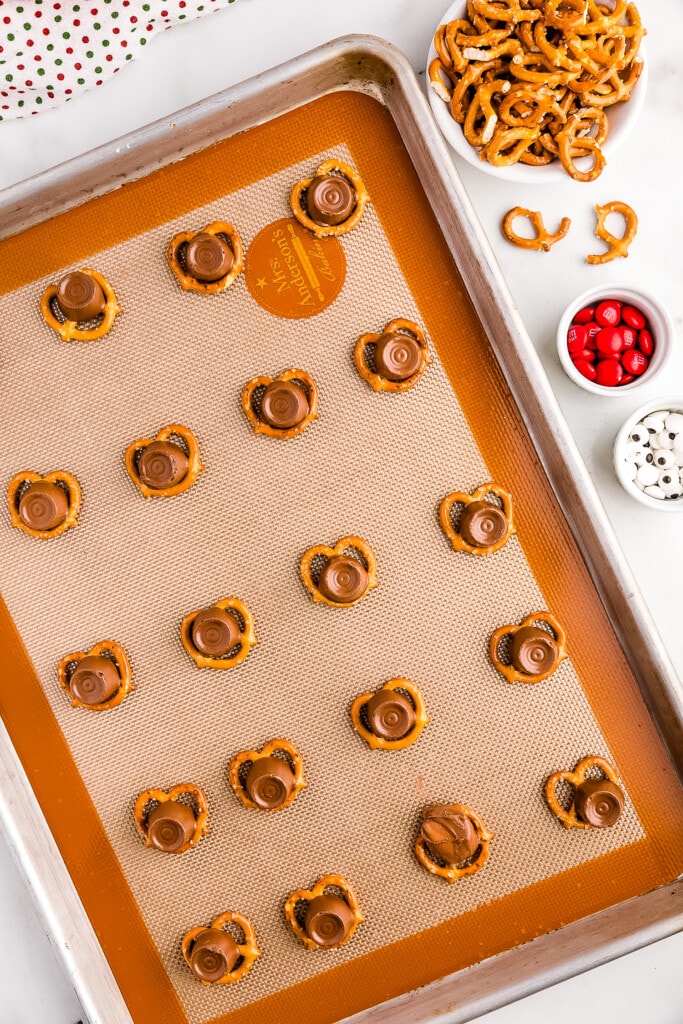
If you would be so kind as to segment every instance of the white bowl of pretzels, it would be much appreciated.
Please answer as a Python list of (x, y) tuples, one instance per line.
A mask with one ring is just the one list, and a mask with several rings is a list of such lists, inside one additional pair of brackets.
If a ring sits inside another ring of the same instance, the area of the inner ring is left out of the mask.
[(635, 123), (645, 98), (647, 71), (642, 40), (645, 33), (636, 5), (625, 0), (457, 0), (447, 9), (434, 35), (427, 62), (428, 99), (440, 129), (454, 150), (472, 165), (492, 175), (515, 182), (536, 183), (565, 180), (568, 176), (578, 181), (594, 181)]

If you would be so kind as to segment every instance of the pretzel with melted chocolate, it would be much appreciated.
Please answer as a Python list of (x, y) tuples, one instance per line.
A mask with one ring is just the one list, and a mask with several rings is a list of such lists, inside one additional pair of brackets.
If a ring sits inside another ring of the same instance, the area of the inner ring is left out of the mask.
[[(551, 247), (566, 236), (571, 225), (571, 219), (567, 217), (562, 218), (558, 231), (554, 233), (549, 233), (544, 226), (542, 214), (518, 206), (508, 211), (505, 216), (502, 223), (502, 231), (507, 240), (518, 247), (533, 250), (550, 251)], [(524, 217), (530, 220), (536, 232), (536, 236), (532, 238), (526, 238), (516, 234), (513, 228), (513, 222), (519, 217)]]
[[(634, 210), (625, 203), (618, 201), (613, 201), (603, 206), (596, 205), (595, 209), (598, 216), (595, 234), (606, 243), (609, 247), (605, 253), (598, 255), (589, 255), (586, 260), (590, 264), (597, 265), (609, 262), (619, 257), (627, 258), (629, 247), (636, 235), (638, 227), (638, 218)], [(626, 226), (624, 235), (620, 239), (613, 235), (605, 226), (605, 222), (610, 213), (620, 213), (624, 218)]]
[[(167, 791), (155, 788), (146, 789), (136, 799), (134, 810), (135, 823), (147, 846), (152, 847), (171, 853), (180, 854), (197, 845), (201, 838), (209, 832), (207, 821), (208, 815), (208, 801), (203, 789), (193, 784), (185, 783), (176, 786)], [(176, 815), (176, 808), (171, 817), (171, 828), (167, 838), (163, 830), (163, 819), (161, 819), (160, 834), (157, 840), (150, 836), (150, 817), (154, 816), (157, 808), (167, 809), (166, 804), (175, 804), (194, 815), (194, 825), (190, 822), (186, 813)], [(193, 810), (176, 798), (187, 793), (194, 798), (196, 810)], [(149, 812), (146, 806), (153, 801), (156, 806)]]
[(16, 474), (9, 482), (7, 492), (11, 526), (21, 529), (26, 535), (39, 539), (51, 539), (76, 526), (81, 505), (82, 495), (79, 482), (70, 472), (57, 470), (43, 476), (33, 471), (23, 471)]
[[(355, 730), (372, 749), (398, 750), (407, 748), (417, 741), (424, 728), (430, 721), (421, 692), (413, 682), (404, 678), (392, 678), (377, 690), (364, 693), (355, 698), (350, 707), (350, 716)], [(363, 723), (366, 716), (370, 729)]]
[[(616, 772), (609, 762), (598, 756), (590, 756), (580, 760), (573, 771), (557, 771), (547, 779), (544, 789), (545, 799), (550, 809), (566, 828), (590, 829), (614, 826), (621, 814), (625, 798)], [(574, 789), (574, 794), (570, 808), (566, 811), (558, 801), (556, 793), (557, 785), (562, 781), (569, 783)], [(587, 772), (593, 768), (599, 768), (605, 778), (601, 780), (587, 778)]]
[[(249, 750), (241, 751), (233, 757), (228, 770), (228, 779), (233, 791), (245, 808), (269, 811), (278, 811), (290, 806), (300, 791), (306, 787), (303, 758), (299, 750), (287, 740), (275, 739), (267, 743), (260, 750)], [(243, 783), (241, 776), (243, 766), (251, 761), (251, 766)], [(289, 757), (287, 761), (275, 756), (277, 752), (283, 752)]]
[[(546, 611), (530, 613), (519, 625), (505, 625), (494, 631), (490, 639), (489, 652), (492, 663), (509, 683), (519, 682), (534, 684), (544, 680), (554, 673), (564, 659), (568, 657), (565, 632), (553, 615)], [(505, 636), (511, 637), (511, 661), (508, 665), (501, 661), (498, 650), (500, 644)], [(552, 636), (535, 623), (545, 621), (555, 636)], [(537, 665), (541, 671), (532, 671)]]
[[(351, 885), (343, 876), (336, 874), (322, 876), (311, 890), (303, 889), (296, 890), (289, 895), (284, 906), (284, 915), (287, 923), (291, 930), (307, 949), (329, 949), (341, 947), (349, 941), (364, 918), (358, 899)], [(300, 924), (296, 912), (297, 904), (303, 901), (308, 903), (304, 925)], [(325, 892), (330, 888), (341, 890), (343, 897)]]
[[(229, 288), (244, 269), (244, 259), (242, 242), (237, 230), (231, 223), (217, 221), (209, 224), (200, 232), (185, 231), (177, 234), (170, 241), (167, 252), (169, 267), (178, 280), (183, 290), (196, 292), (202, 294), (216, 294)], [(193, 252), (190, 247), (194, 244), (198, 250), (192, 265), (196, 266), (196, 277), (191, 273), (186, 262), (184, 267), (180, 257), (181, 247), (185, 247), (185, 254)]]
[(414, 852), (419, 862), (426, 870), (445, 879), (451, 884), (461, 878), (475, 874), (483, 868), (490, 855), (490, 844), (494, 837), (493, 833), (487, 829), (479, 815), (466, 805), (458, 804), (429, 804), (423, 810), (421, 828), (414, 845)]
[(58, 666), (58, 682), (69, 698), (72, 706), (98, 712), (108, 710), (121, 704), (127, 695), (136, 688), (132, 682), (130, 662), (124, 649), (115, 642), (106, 640), (95, 644), (88, 652), (76, 651), (62, 658)]
[[(423, 376), (426, 368), (432, 361), (424, 332), (418, 325), (408, 319), (398, 318), (387, 323), (382, 334), (366, 333), (359, 337), (354, 348), (354, 362), (359, 375), (369, 383), (374, 391), (403, 392), (413, 388)], [(372, 346), (375, 372), (368, 366), (366, 355), (366, 346)]]
[[(463, 551), (476, 555), (486, 555), (494, 553), (501, 549), (516, 531), (513, 521), (512, 499), (510, 494), (496, 483), (485, 483), (470, 494), (466, 492), (453, 492), (442, 499), (439, 508), (439, 518), (442, 529), (456, 551)], [(451, 517), (453, 506), (460, 503), (465, 506), (458, 531), (454, 528)], [(502, 510), (494, 502), (486, 501), (486, 496), (494, 493), (501, 500)]]
[[(112, 329), (116, 316), (122, 311), (117, 301), (113, 288), (102, 274), (90, 268), (83, 268), (65, 276), (57, 285), (51, 285), (47, 287), (40, 300), (40, 309), (46, 324), (59, 335), (62, 341), (89, 341), (96, 340), (106, 335)], [(83, 329), (77, 325), (102, 315), (102, 319), (96, 327)], [(55, 302), (66, 319), (63, 323), (53, 313), (53, 303)], [(77, 314), (81, 305), (83, 312), (80, 320), (69, 318), (69, 312)], [(67, 308), (63, 310), (60, 298)]]
[[(264, 376), (255, 377), (248, 381), (243, 388), (241, 400), (242, 410), (253, 427), (254, 433), (282, 439), (298, 436), (319, 416), (318, 407), (319, 395), (317, 387), (312, 377), (305, 371), (293, 368), (282, 372), (275, 378)], [(253, 403), (254, 393), (261, 388), (266, 388), (262, 395), (260, 413), (255, 410)]]
[[(197, 439), (190, 429), (180, 424), (170, 424), (160, 430), (154, 438), (142, 438), (131, 443), (125, 451), (125, 461), (127, 472), (144, 497), (167, 497), (174, 496), (187, 490), (191, 487), (204, 467), (201, 461)], [(142, 473), (140, 469), (140, 462), (148, 448), (156, 455), (156, 460), (151, 456), (149, 469)], [(171, 440), (173, 436), (182, 437), (187, 447), (187, 455), (182, 447)], [(153, 486), (151, 482), (158, 482), (159, 486)]]
[[(290, 196), (290, 206), (295, 218), (318, 238), (345, 235), (361, 222), (366, 204), (371, 200), (359, 173), (344, 161), (330, 159), (320, 164), (313, 177), (301, 180), (293, 186)], [(320, 209), (318, 222), (314, 219), (307, 204), (308, 190), (312, 187), (320, 192)]]
[[(220, 985), (236, 983), (246, 976), (261, 953), (257, 943), (253, 925), (247, 917), (236, 912), (229, 911), (220, 915), (207, 927), (193, 928), (184, 935), (181, 944), (181, 952), (186, 963), (195, 976), (206, 986), (214, 984)], [(238, 943), (229, 932), (225, 930), (225, 926), (232, 923), (236, 924), (243, 932), (243, 941)]]
[[(302, 579), (314, 602), (321, 602), (336, 608), (348, 608), (358, 603), (372, 589), (378, 585), (376, 559), (374, 553), (368, 544), (358, 536), (351, 535), (342, 538), (332, 547), (325, 545), (317, 545), (306, 550), (300, 560), (300, 572)], [(311, 565), (314, 559), (319, 556), (323, 556), (329, 560), (320, 574), (317, 585), (313, 579)], [(363, 557), (365, 564), (344, 553), (349, 548), (357, 550)]]
[[(234, 598), (228, 598), (217, 601), (207, 608), (194, 611), (183, 618), (180, 629), (181, 644), (199, 668), (230, 669), (242, 663), (257, 642), (254, 630), (254, 620), (252, 612), (241, 600)], [(236, 616), (230, 614), (232, 608), (243, 620), (245, 627), (241, 628)], [(197, 622), (200, 616), (204, 616), (202, 622)], [(198, 630), (203, 627), (203, 637)], [(228, 656), (237, 647), (236, 653)]]

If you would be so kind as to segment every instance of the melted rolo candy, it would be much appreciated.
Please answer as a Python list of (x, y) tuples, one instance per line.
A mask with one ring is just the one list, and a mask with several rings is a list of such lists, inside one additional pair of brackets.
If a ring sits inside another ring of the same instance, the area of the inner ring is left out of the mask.
[(325, 226), (336, 226), (347, 220), (353, 212), (356, 204), (355, 193), (349, 182), (343, 177), (333, 174), (314, 177), (307, 189), (306, 196), (306, 207), (309, 215), (315, 223)]
[(381, 689), (373, 695), (366, 705), (367, 718), (371, 730), (376, 736), (388, 740), (399, 740), (406, 736), (414, 726), (416, 717), (414, 708), (408, 699), (395, 689)]
[(232, 971), (240, 956), (240, 951), (236, 941), (229, 933), (220, 929), (208, 928), (200, 932), (194, 940), (189, 955), (190, 967), (196, 977), (205, 982), (216, 982)]
[(177, 445), (169, 441), (155, 440), (141, 450), (137, 466), (140, 479), (147, 487), (157, 490), (162, 490), (176, 485), (186, 476), (189, 463), (184, 451)]
[(430, 855), (452, 866), (456, 866), (470, 859), (476, 852), (480, 844), (480, 838), (473, 823), (468, 816), (454, 809), (453, 805), (430, 804), (424, 809), (421, 831), (421, 836)]
[(74, 698), (87, 705), (95, 705), (103, 703), (111, 698), (120, 687), (121, 679), (116, 666), (112, 660), (101, 656), (87, 656), (79, 662), (69, 679), (69, 689)]
[(191, 629), (192, 642), (198, 651), (208, 657), (222, 657), (226, 655), (236, 646), (240, 639), (240, 631), (238, 623), (234, 616), (222, 608), (213, 607), (200, 611), (194, 618)]
[(69, 499), (64, 489), (52, 481), (40, 480), (30, 484), (23, 494), (19, 502), (18, 509), (19, 515), (25, 525), (31, 529), (39, 531), (45, 531), (54, 529), (64, 521), (69, 511)]
[(374, 359), (376, 368), (379, 375), (391, 381), (399, 382), (409, 379), (420, 369), (423, 363), (423, 352), (421, 347), (415, 339), (404, 333), (388, 333), (380, 337), (375, 346)]
[(261, 417), (272, 427), (278, 429), (290, 429), (300, 424), (308, 414), (310, 410), (309, 401), (303, 389), (291, 381), (279, 380), (274, 380), (266, 387), (261, 400)]
[(99, 283), (93, 277), (80, 271), (75, 271), (64, 276), (58, 283), (56, 299), (58, 305), (65, 317), (69, 320), (78, 322), (90, 320), (104, 312), (106, 304), (105, 295)]
[(510, 657), (515, 668), (520, 672), (531, 675), (535, 675), (552, 671), (557, 663), (559, 653), (556, 641), (543, 629), (533, 626), (525, 626), (518, 629), (511, 637), (510, 650)]
[(201, 232), (188, 242), (185, 252), (185, 263), (187, 271), (195, 280), (208, 283), (220, 280), (229, 273), (234, 263), (234, 256), (232, 250), (220, 237), (205, 232)]
[(306, 911), (304, 927), (307, 935), (321, 947), (327, 948), (337, 945), (347, 937), (354, 923), (354, 915), (346, 901), (337, 895), (323, 894), (311, 900)]
[(490, 502), (480, 501), (472, 501), (464, 508), (459, 525), (459, 533), (464, 541), (474, 547), (483, 548), (496, 544), (505, 536), (508, 526), (507, 518), (502, 510), (496, 505)]
[(581, 785), (577, 787), (574, 799), (574, 808), (579, 818), (584, 822), (598, 828), (610, 827), (618, 821), (622, 812), (625, 798), (622, 789), (610, 780), (601, 779), (586, 779)]
[(317, 586), (319, 591), (331, 602), (341, 604), (353, 602), (363, 596), (367, 589), (369, 580), (367, 571), (363, 565), (354, 558), (337, 555), (330, 558), (320, 574)]
[(266, 810), (273, 810), (282, 806), (295, 787), (295, 777), (289, 765), (284, 761), (276, 757), (268, 756), (259, 758), (252, 763), (245, 780), (245, 789), (249, 797), (260, 808)]
[(175, 852), (192, 839), (196, 829), (196, 820), (193, 810), (187, 805), (174, 800), (166, 800), (154, 806), (148, 815), (146, 828), (148, 837), (152, 845), (157, 849), (164, 852)]

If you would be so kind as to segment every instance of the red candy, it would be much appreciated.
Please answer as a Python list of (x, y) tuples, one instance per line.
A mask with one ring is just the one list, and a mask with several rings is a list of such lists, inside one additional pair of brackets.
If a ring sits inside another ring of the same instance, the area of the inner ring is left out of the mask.
[(596, 337), (596, 344), (597, 350), (601, 355), (610, 357), (615, 354), (618, 356), (622, 347), (622, 336), (618, 329), (613, 327), (604, 327), (598, 333)]
[(623, 376), (622, 366), (619, 362), (612, 359), (608, 359), (598, 362), (596, 369), (596, 383), (605, 386), (614, 387), (620, 384)]
[(638, 338), (638, 346), (641, 352), (646, 356), (651, 356), (654, 349), (654, 342), (651, 333), (647, 328), (640, 331)]
[(607, 300), (600, 303), (597, 307), (595, 313), (595, 319), (601, 327), (614, 327), (619, 323), (621, 316), (621, 303), (615, 300)]
[(627, 373), (636, 376), (643, 375), (649, 364), (649, 359), (641, 352), (636, 349), (626, 351), (622, 358), (623, 366)]
[(573, 324), (586, 324), (594, 320), (595, 308), (593, 307), (585, 307), (576, 313), (573, 319)]
[(622, 325), (616, 329), (621, 333), (622, 343), (622, 349), (624, 350), (634, 348), (636, 344), (637, 336), (637, 332), (632, 328), (626, 325)]
[(595, 340), (599, 332), (602, 328), (594, 320), (585, 325), (588, 336), (587, 345), (591, 347), (595, 347)]
[(586, 348), (575, 356), (573, 354), (572, 358), (577, 358), (584, 359), (589, 362), (594, 362), (596, 358), (596, 354), (595, 350)]
[(624, 386), (632, 382), (636, 378), (630, 374), (625, 374), (622, 376), (621, 385), (619, 386)]
[(629, 326), (637, 330), (642, 330), (646, 324), (646, 318), (639, 310), (632, 306), (628, 305), (622, 309), (621, 316), (622, 320)]
[(596, 370), (592, 363), (582, 359), (575, 359), (573, 362), (575, 367), (579, 373), (589, 380), (593, 381), (596, 377)]
[(586, 346), (588, 334), (586, 328), (581, 325), (572, 325), (569, 329), (567, 337), (568, 341), (568, 348), (570, 353), (579, 352)]

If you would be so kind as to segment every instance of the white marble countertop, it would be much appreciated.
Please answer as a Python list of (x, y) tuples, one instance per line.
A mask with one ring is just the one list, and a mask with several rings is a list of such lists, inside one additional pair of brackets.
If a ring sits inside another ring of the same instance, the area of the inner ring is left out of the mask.
[[(683, 294), (679, 245), (683, 236), (683, 201), (678, 176), (683, 159), (683, 74), (679, 53), (683, 30), (682, 0), (638, 0), (648, 30), (649, 90), (643, 114), (633, 133), (597, 182), (585, 186), (569, 181), (543, 188), (503, 184), (456, 160), (575, 439), (679, 675), (683, 679), (683, 515), (663, 515), (639, 505), (622, 491), (611, 468), (611, 443), (621, 423), (639, 404), (663, 394), (683, 394)], [(447, 4), (444, 0), (351, 0), (336, 5), (315, 0), (239, 0), (232, 7), (154, 38), (142, 57), (102, 87), (54, 111), (0, 126), (0, 188), (54, 165), (333, 38), (351, 33), (377, 34), (398, 45), (421, 73), (430, 37)], [(570, 298), (595, 283), (639, 284), (659, 295), (672, 313), (677, 333), (675, 352), (664, 377), (637, 394), (608, 400), (586, 394), (563, 375), (555, 349), (555, 324)], [(678, 1024), (683, 1020), (683, 935), (678, 935), (480, 1018), (480, 1024), (591, 1023)], [(77, 1000), (54, 959), (29, 896), (0, 839), (0, 1024), (74, 1024), (80, 1018)], [(594, 204), (622, 198), (637, 210), (641, 224), (629, 258), (601, 267), (588, 267), (584, 256), (593, 250)], [(520, 252), (501, 239), (501, 214), (514, 205), (543, 209), (548, 224), (570, 215), (573, 221), (570, 237), (549, 254)]]

